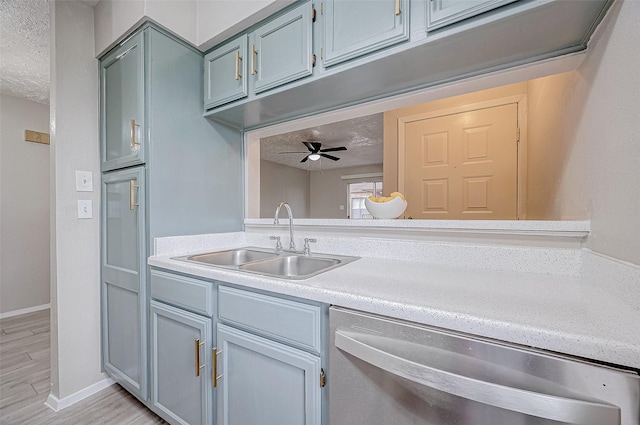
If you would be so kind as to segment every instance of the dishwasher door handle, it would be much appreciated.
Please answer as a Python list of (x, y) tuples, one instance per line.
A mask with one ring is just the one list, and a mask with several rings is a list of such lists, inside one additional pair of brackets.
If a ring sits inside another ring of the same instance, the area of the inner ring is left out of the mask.
[[(385, 371), (422, 385), (464, 398), (517, 412), (547, 419), (584, 425), (599, 425), (620, 424), (621, 413), (617, 406), (541, 393), (480, 380), (402, 358), (392, 353), (385, 351), (384, 346), (388, 346), (390, 338), (337, 329), (335, 333), (335, 346), (343, 351)], [(380, 342), (379, 347), (375, 346), (376, 341)]]

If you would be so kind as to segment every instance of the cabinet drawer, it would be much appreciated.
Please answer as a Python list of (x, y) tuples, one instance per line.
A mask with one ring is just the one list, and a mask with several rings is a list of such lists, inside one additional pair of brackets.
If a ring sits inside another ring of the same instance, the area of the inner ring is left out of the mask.
[(321, 352), (320, 332), (321, 328), (321, 311), (320, 307), (222, 286), (219, 286), (219, 304), (218, 308), (220, 320), (235, 324), (298, 347), (316, 352)]
[(158, 300), (198, 313), (211, 317), (213, 314), (213, 285), (209, 282), (202, 281), (159, 271), (151, 270), (151, 298)]

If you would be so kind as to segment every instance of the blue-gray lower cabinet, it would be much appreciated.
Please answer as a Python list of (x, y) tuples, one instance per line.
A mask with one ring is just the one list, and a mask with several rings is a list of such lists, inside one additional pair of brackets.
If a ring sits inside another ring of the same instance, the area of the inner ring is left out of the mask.
[(153, 410), (172, 424), (191, 425), (211, 425), (213, 416), (212, 395), (212, 319), (152, 300), (150, 305), (151, 321), (150, 326), (151, 348), (151, 402)]
[(102, 179), (101, 225), (103, 233), (102, 238), (101, 303), (102, 313), (102, 351), (104, 370), (126, 389), (143, 401), (147, 399), (147, 326), (146, 267), (145, 183), (143, 166), (105, 174)]
[(409, 39), (409, 0), (379, 0), (366, 2), (349, 0), (326, 0), (323, 13), (325, 18), (323, 62), (325, 66), (332, 66), (355, 58), (396, 44)]
[(217, 324), (218, 373), (220, 376), (217, 380), (217, 425), (277, 424), (282, 425), (321, 425), (321, 389), (320, 385), (321, 367), (320, 357), (292, 347), (222, 324)]

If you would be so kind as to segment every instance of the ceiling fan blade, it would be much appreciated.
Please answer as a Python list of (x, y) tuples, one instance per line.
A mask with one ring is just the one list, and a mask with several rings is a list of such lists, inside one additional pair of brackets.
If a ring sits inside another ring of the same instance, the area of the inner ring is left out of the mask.
[(306, 156), (299, 162), (303, 163), (307, 161), (309, 156), (309, 155)]
[(308, 148), (310, 152), (314, 153), (319, 151), (321, 147), (321, 143), (317, 142), (311, 142), (303, 141), (302, 143)]
[(334, 161), (338, 161), (340, 158), (330, 155), (322, 153), (320, 155), (323, 157), (330, 159)]
[(278, 154), (298, 154), (303, 153), (301, 154), (306, 154), (309, 152), (303, 151), (286, 151), (284, 152), (278, 152)]
[(347, 148), (343, 146), (339, 147), (322, 149), (320, 149), (319, 152), (328, 152), (339, 151), (343, 151), (347, 150)]

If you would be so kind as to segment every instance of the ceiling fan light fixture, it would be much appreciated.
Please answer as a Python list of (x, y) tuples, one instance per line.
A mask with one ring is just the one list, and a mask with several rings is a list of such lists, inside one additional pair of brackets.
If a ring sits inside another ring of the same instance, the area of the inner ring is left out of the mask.
[(308, 159), (312, 161), (316, 161), (316, 160), (320, 159), (320, 155), (316, 153), (313, 153), (308, 156)]

